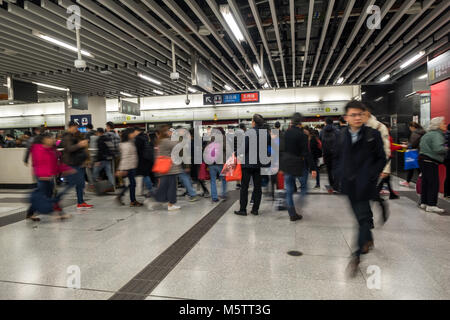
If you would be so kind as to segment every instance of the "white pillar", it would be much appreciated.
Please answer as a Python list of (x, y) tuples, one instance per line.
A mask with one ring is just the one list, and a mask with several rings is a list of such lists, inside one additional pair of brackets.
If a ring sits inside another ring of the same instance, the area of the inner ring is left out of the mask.
[(104, 128), (107, 121), (106, 104), (106, 98), (99, 96), (90, 96), (88, 99), (88, 110), (69, 109), (67, 101), (65, 103), (65, 126), (67, 127), (68, 124), (72, 115), (91, 115), (92, 119), (92, 124), (95, 130), (98, 128)]

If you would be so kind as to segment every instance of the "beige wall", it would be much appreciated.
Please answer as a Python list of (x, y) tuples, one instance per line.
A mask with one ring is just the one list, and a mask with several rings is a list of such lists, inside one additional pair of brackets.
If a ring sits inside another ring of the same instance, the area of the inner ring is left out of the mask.
[(0, 184), (31, 184), (35, 183), (34, 175), (33, 175), (31, 163), (31, 157), (30, 159), (28, 168), (24, 163), (23, 160), (26, 149), (22, 148), (0, 148), (0, 166), (1, 170), (0, 179)]

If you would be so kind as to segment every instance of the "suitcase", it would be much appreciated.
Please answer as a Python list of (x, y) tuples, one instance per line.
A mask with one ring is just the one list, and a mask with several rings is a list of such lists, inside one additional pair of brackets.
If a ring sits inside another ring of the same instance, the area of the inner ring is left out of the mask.
[(107, 180), (101, 180), (103, 181), (99, 181), (95, 182), (94, 186), (96, 194), (99, 195), (103, 195), (107, 193), (107, 192), (111, 192), (114, 190), (114, 186)]

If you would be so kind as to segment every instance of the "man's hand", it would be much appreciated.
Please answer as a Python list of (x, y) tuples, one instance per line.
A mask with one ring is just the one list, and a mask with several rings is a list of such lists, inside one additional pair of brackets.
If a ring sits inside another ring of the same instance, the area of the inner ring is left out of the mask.
[(389, 176), (389, 173), (383, 173), (385, 172), (381, 173), (380, 177), (382, 178), (380, 179), (383, 179)]
[(79, 147), (84, 148), (88, 147), (88, 140), (83, 140), (78, 143)]
[(317, 176), (317, 171), (312, 171), (311, 174), (312, 178), (316, 178)]

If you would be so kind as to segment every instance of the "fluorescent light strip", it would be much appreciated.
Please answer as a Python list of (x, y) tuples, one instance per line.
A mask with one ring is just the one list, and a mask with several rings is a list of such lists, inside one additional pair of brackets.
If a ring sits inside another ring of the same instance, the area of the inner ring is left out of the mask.
[(420, 51), (420, 52), (408, 60), (399, 67), (402, 69), (403, 69), (407, 67), (419, 59), (423, 56), (425, 55), (425, 51)]
[(38, 90), (37, 93), (40, 94), (45, 94), (45, 92), (41, 91)]
[(382, 100), (384, 98), (382, 96), (378, 98), (373, 101), (378, 102)]
[(138, 74), (139, 77), (150, 82), (154, 83), (158, 85), (159, 85), (163, 84), (159, 81), (155, 79), (140, 73), (141, 74)]
[(262, 72), (258, 64), (254, 64), (253, 67), (253, 68), (255, 71), (258, 77), (258, 78), (262, 78)]
[(268, 87), (269, 89), (269, 84), (266, 82), (263, 86), (263, 88), (267, 89)]
[(128, 97), (132, 97), (134, 96), (130, 94), (125, 92), (120, 92), (121, 95)]
[(57, 90), (64, 91), (71, 91), (67, 88), (64, 88), (51, 85), (41, 83), (33, 82), (33, 84), (35, 84), (41, 87), (44, 87)]
[(220, 7), (220, 11), (225, 20), (236, 38), (239, 42), (241, 42), (245, 41), (245, 39), (237, 23), (232, 14), (228, 5), (221, 5)]
[(227, 91), (231, 91), (233, 89), (227, 84), (225, 84), (224, 87)]
[(159, 90), (153, 90), (153, 92), (159, 95), (164, 95), (164, 92), (163, 92)]
[[(57, 45), (59, 46), (75, 52), (79, 52), (78, 51), (77, 47), (61, 41), (46, 35), (41, 34), (37, 34), (38, 36), (39, 37), (47, 41)], [(88, 57), (93, 58), (95, 57), (92, 54), (85, 50), (81, 50), (81, 54)]]
[(421, 80), (423, 79), (426, 79), (428, 76), (428, 74), (425, 74), (419, 77), (417, 78)]
[(195, 89), (190, 87), (189, 86), (188, 91), (192, 93), (196, 93), (198, 91)]
[(336, 84), (340, 85), (341, 84), (344, 82), (344, 78), (342, 77), (341, 77), (337, 80)]
[(380, 78), (379, 82), (383, 82), (389, 79), (390, 78), (390, 74), (387, 74), (385, 75), (381, 78)]

